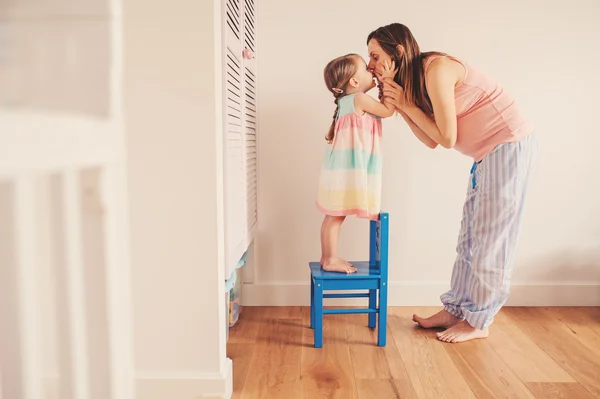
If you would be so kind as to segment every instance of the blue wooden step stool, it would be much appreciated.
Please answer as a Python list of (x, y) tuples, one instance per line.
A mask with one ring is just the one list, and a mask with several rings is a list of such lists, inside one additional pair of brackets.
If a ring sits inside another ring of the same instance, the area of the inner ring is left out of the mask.
[[(323, 316), (329, 314), (368, 314), (368, 325), (371, 329), (376, 327), (376, 316), (379, 315), (377, 346), (386, 346), (388, 281), (389, 214), (382, 212), (377, 220), (370, 220), (369, 237), (369, 261), (350, 262), (358, 271), (350, 274), (323, 271), (320, 262), (310, 262), (311, 278), (311, 326), (314, 330), (314, 348), (322, 348), (323, 338)], [(323, 309), (323, 298), (356, 298), (369, 298), (368, 308), (348, 309)], [(367, 292), (335, 293), (324, 293), (324, 291), (335, 291), (338, 290), (367, 290)], [(376, 305), (379, 298), (379, 306)]]

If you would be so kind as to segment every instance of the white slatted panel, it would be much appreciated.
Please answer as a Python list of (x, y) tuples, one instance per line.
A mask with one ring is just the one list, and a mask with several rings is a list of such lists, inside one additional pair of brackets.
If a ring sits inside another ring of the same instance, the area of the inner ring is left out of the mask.
[[(247, 220), (246, 232), (249, 243), (253, 238), (253, 231), (257, 223), (258, 217), (257, 208), (258, 208), (257, 185), (257, 140), (258, 136), (257, 115), (257, 86), (256, 58), (253, 56), (244, 60), (245, 116), (246, 120), (245, 129), (245, 145), (246, 155), (245, 159), (246, 167), (246, 204)], [(256, 53), (256, 4), (255, 0), (244, 0), (244, 28), (243, 41), (244, 48)]]
[[(238, 41), (240, 40), (241, 26), (241, 15), (240, 4), (239, 0), (226, 0), (225, 8), (226, 22), (228, 26), (227, 31), (227, 38), (229, 39), (229, 35), (234, 36)], [(235, 40), (231, 39), (233, 40), (227, 40), (226, 46), (229, 46), (233, 44)]]
[(245, 115), (246, 119), (245, 130), (246, 170), (247, 217), (247, 227), (249, 235), (257, 222), (257, 132), (256, 91), (256, 79), (255, 75), (249, 67), (245, 67)]
[(225, 183), (224, 188), (225, 202), (226, 246), (226, 272), (227, 278), (234, 269), (247, 247), (246, 237), (245, 182), (245, 163), (244, 134), (245, 114), (243, 64), (241, 45), (242, 20), (241, 18), (243, 10), (239, 0), (226, 0), (224, 5), (225, 21), (224, 77), (225, 83), (224, 89), (225, 103), (224, 121), (225, 131)]
[(258, 136), (257, 117), (257, 78), (255, 53), (256, 49), (256, 0), (223, 0), (223, 20), (224, 38), (223, 61), (224, 89), (225, 185), (226, 263), (226, 276), (229, 276), (252, 240), (258, 218), (257, 175), (257, 140)]
[(255, 0), (244, 0), (244, 47), (248, 48), (255, 53), (256, 49), (256, 37), (255, 33), (256, 29), (255, 27), (256, 23), (255, 12)]

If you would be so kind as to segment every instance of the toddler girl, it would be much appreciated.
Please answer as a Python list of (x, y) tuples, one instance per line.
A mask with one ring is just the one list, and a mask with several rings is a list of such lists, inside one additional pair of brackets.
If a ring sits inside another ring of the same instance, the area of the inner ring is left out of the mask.
[[(317, 208), (325, 214), (321, 229), (321, 265), (325, 271), (348, 273), (353, 273), (357, 270), (348, 262), (337, 256), (337, 244), (341, 225), (347, 215), (376, 220), (380, 212), (382, 169), (381, 136), (381, 119), (393, 115), (395, 106), (377, 101), (365, 93), (375, 87), (375, 77), (367, 68), (365, 61), (355, 53), (336, 58), (328, 63), (324, 70), (324, 77), (327, 88), (335, 98), (336, 109), (333, 116), (333, 120), (326, 138), (329, 146), (326, 152), (319, 181)], [(386, 65), (379, 79), (395, 76), (394, 65), (390, 67)]]

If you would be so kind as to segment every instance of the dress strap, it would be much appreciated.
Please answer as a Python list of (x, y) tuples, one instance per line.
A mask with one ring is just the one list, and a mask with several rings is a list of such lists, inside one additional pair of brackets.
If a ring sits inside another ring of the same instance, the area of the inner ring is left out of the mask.
[(338, 100), (338, 117), (355, 112), (354, 103), (354, 98), (356, 94), (357, 93), (355, 93), (344, 96)]

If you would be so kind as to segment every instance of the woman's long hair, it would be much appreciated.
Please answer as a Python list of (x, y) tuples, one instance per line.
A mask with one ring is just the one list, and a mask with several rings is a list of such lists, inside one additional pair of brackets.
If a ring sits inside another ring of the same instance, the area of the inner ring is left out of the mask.
[[(396, 83), (403, 87), (405, 94), (405, 98), (408, 103), (414, 104), (429, 116), (433, 116), (433, 108), (426, 87), (423, 61), (429, 56), (434, 54), (443, 55), (447, 55), (439, 52), (430, 52), (422, 53), (418, 44), (408, 27), (399, 23), (394, 23), (389, 25), (383, 26), (370, 33), (367, 40), (367, 45), (373, 38), (377, 41), (385, 52), (394, 60), (395, 64), (398, 68), (398, 72), (394, 79)], [(398, 44), (402, 46), (404, 50), (400, 55), (397, 49)]]

